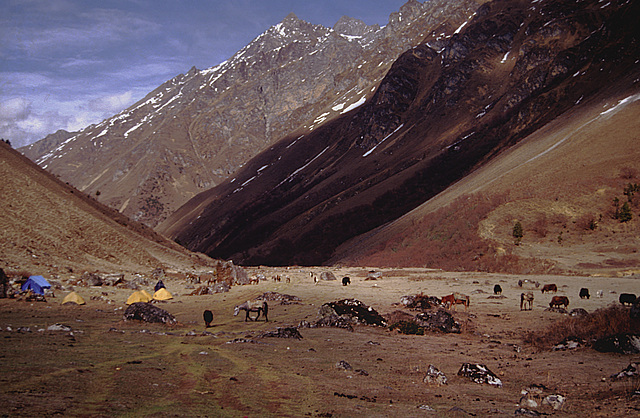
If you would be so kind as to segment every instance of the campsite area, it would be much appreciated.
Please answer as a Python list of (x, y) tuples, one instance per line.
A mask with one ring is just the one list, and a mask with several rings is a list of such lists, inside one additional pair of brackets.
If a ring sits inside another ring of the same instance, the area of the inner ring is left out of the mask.
[[(164, 279), (164, 283), (174, 299), (155, 303), (176, 317), (177, 326), (122, 320), (132, 290), (106, 286), (72, 287), (87, 304), (60, 304), (71, 289), (68, 279), (62, 279), (65, 289), (43, 302), (27, 302), (0, 298), (0, 371), (2, 416), (279, 416), (346, 417), (403, 416), (514, 416), (525, 388), (537, 388), (543, 395), (561, 395), (565, 401), (560, 409), (541, 404), (528, 409), (555, 416), (635, 416), (640, 410), (640, 378), (614, 380), (610, 377), (640, 359), (639, 355), (604, 353), (583, 346), (569, 350), (541, 349), (523, 340), (528, 331), (540, 332), (568, 315), (545, 311), (553, 294), (543, 293), (533, 283), (555, 283), (559, 294), (570, 298), (569, 311), (578, 307), (590, 312), (618, 304), (619, 293), (638, 293), (638, 277), (525, 276), (477, 273), (453, 273), (424, 269), (380, 269), (374, 277), (367, 268), (293, 268), (247, 268), (248, 275), (266, 277), (258, 284), (231, 287), (230, 292), (190, 297), (195, 286), (184, 280)], [(301, 339), (260, 337), (264, 333), (298, 325), (303, 321), (313, 324), (323, 303), (350, 298), (357, 299), (386, 317), (397, 311), (415, 315), (400, 302), (403, 296), (421, 294), (441, 297), (455, 291), (470, 295), (469, 310), (458, 304), (453, 315), (461, 326), (461, 333), (427, 332), (423, 335), (404, 335), (387, 327), (358, 325), (352, 331), (334, 327), (299, 327)], [(268, 321), (244, 322), (244, 311), (233, 317), (233, 306), (268, 292), (300, 298), (283, 304), (275, 300), (269, 302)], [(502, 381), (502, 387), (474, 382), (457, 374), (464, 363), (483, 364)], [(446, 385), (424, 382), (430, 364), (446, 375)], [(520, 294), (528, 289), (534, 293), (533, 310), (520, 311)], [(339, 279), (315, 284), (312, 276), (329, 270)], [(212, 327), (205, 328), (202, 314), (206, 308), (214, 313)], [(590, 288), (591, 299), (577, 297), (582, 287)], [(493, 294), (494, 284), (502, 285), (502, 298)], [(340, 278), (350, 276), (351, 284), (343, 287)], [(153, 294), (153, 284), (145, 290)]]

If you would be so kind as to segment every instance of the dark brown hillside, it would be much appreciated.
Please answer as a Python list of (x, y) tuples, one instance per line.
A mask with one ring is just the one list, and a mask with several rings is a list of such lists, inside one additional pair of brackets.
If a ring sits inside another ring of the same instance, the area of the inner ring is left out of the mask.
[(616, 2), (605, 8), (595, 1), (577, 3), (497, 1), (485, 4), (461, 32), (447, 39), (435, 34), (420, 45), (408, 51), (396, 61), (370, 101), (357, 110), (304, 136), (288, 138), (253, 160), (234, 178), (177, 211), (161, 228), (192, 249), (247, 264), (314, 264), (326, 262), (340, 243), (404, 215), (576, 105), (610, 86), (628, 84), (638, 73), (638, 4)]
[(124, 272), (147, 272), (155, 268), (177, 268), (181, 270), (203, 266), (214, 261), (200, 255), (190, 253), (142, 224), (132, 221), (116, 211), (107, 207), (69, 185), (63, 183), (5, 144), (0, 143), (0, 194), (2, 198), (0, 205), (0, 264), (6, 269), (42, 274), (52, 274), (89, 271)]
[[(339, 248), (331, 262), (350, 265), (439, 267), (445, 269), (504, 271), (520, 273), (563, 271), (603, 275), (629, 275), (640, 273), (640, 200), (633, 195), (631, 205), (633, 217), (626, 223), (614, 218), (614, 199), (627, 200), (623, 190), (630, 184), (640, 184), (640, 91), (636, 88), (607, 97), (601, 96), (566, 113), (461, 181), (398, 220), (350, 241)], [(524, 236), (520, 245), (515, 245), (511, 230), (516, 220), (524, 226)]]

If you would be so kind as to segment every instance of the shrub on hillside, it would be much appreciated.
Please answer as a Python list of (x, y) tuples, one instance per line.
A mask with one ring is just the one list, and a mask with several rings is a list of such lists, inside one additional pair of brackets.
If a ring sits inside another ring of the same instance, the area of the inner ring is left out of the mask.
[(621, 170), (620, 174), (620, 178), (627, 180), (630, 180), (638, 177), (638, 170), (634, 167), (623, 167)]
[(543, 214), (539, 215), (538, 219), (532, 224), (531, 229), (538, 237), (543, 238), (547, 236), (548, 230), (548, 221), (546, 216), (543, 212)]
[(517, 221), (516, 222), (513, 227), (512, 234), (513, 235), (515, 242), (514, 240), (515, 245), (519, 245), (524, 235), (524, 231), (521, 222)]
[(628, 333), (640, 333), (640, 320), (631, 318), (629, 310), (619, 305), (611, 305), (611, 306), (597, 310), (590, 314), (583, 316), (567, 317), (552, 324), (544, 330), (527, 331), (524, 336), (524, 341), (540, 349), (548, 349), (570, 338), (584, 340), (589, 344), (598, 339), (612, 335)]
[(578, 229), (583, 230), (593, 230), (597, 229), (598, 222), (597, 221), (595, 216), (591, 214), (586, 214), (579, 217), (576, 221), (576, 225)]

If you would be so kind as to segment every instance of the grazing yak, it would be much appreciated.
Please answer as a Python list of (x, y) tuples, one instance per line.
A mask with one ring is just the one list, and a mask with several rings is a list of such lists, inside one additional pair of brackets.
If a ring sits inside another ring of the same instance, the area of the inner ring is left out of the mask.
[(544, 295), (545, 292), (557, 292), (557, 288), (556, 284), (545, 284), (542, 289), (541, 291)]
[(619, 297), (619, 302), (624, 305), (632, 305), (636, 302), (637, 298), (635, 294), (623, 293), (621, 293)]
[(342, 278), (342, 285), (345, 286), (349, 285), (351, 282), (349, 277), (346, 276)]
[[(249, 320), (255, 321), (259, 318), (261, 313), (262, 313), (265, 319), (265, 322), (268, 322), (268, 305), (266, 301), (257, 300), (251, 301), (251, 300), (243, 303), (234, 307), (234, 316), (238, 315), (240, 310), (245, 310), (246, 312), (245, 322)], [(257, 315), (255, 319), (251, 318), (249, 314), (251, 312), (257, 312)]]
[(549, 305), (551, 308), (564, 306), (565, 308), (568, 307), (569, 303), (569, 299), (565, 296), (553, 296)]
[(213, 313), (209, 310), (205, 310), (203, 314), (203, 316), (205, 323), (205, 327), (207, 328), (211, 326), (212, 325), (210, 325), (213, 320)]
[(583, 299), (589, 299), (590, 297), (589, 290), (586, 288), (581, 288), (579, 295), (580, 298)]
[(499, 284), (495, 284), (494, 287), (493, 292), (494, 290), (494, 295), (501, 295), (502, 293), (502, 289), (500, 285)]
[[(527, 310), (532, 310), (532, 304), (534, 299), (534, 295), (533, 292), (527, 292), (525, 293), (521, 293), (520, 310)], [(528, 309), (527, 309), (527, 305), (528, 305)]]

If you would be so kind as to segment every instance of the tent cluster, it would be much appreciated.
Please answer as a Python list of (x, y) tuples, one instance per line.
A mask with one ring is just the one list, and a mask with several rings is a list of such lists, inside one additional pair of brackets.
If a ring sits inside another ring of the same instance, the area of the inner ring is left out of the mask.
[[(172, 299), (173, 297), (169, 291), (165, 288), (163, 283), (160, 281), (156, 286), (153, 296), (145, 290), (139, 290), (132, 293), (125, 303), (128, 305), (138, 302), (151, 302), (152, 300), (161, 301)], [(81, 305), (86, 303), (82, 297), (76, 292), (71, 292), (63, 300), (62, 304), (73, 303)]]
[(152, 297), (146, 290), (141, 290), (133, 292), (129, 297), (126, 302), (127, 306), (137, 302), (149, 302), (153, 300), (162, 301), (172, 299), (173, 297), (169, 291), (164, 287), (157, 289)]

